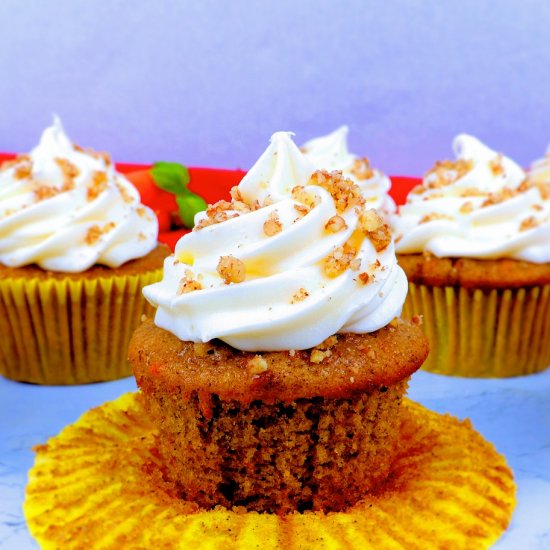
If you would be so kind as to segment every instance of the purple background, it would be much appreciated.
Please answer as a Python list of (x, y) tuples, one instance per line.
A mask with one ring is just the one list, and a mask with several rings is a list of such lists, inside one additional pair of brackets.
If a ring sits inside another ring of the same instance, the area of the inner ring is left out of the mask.
[(70, 136), (81, 145), (109, 151), (119, 161), (179, 160), (190, 165), (249, 167), (265, 148), (270, 134), (278, 129), (295, 130), (298, 143), (348, 123), (352, 148), (389, 173), (421, 174), (437, 159), (451, 156), (451, 137), (462, 131), (470, 132), (525, 165), (542, 155), (550, 137), (550, 2), (539, 0), (484, 2), (473, 0), (412, 2), (404, 0), (330, 2), (326, 0), (250, 2), (242, 1), (80, 1), (3, 0), (0, 5), (0, 42), (3, 78), (0, 87), (0, 150), (25, 151), (33, 146), (55, 110), (61, 117)]

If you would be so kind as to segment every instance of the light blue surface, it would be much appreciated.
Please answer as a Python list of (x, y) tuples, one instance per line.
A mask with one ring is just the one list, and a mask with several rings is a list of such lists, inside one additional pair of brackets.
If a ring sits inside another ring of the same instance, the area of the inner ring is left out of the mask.
[[(518, 505), (510, 528), (494, 548), (501, 550), (541, 550), (550, 548), (550, 370), (542, 374), (504, 380), (472, 380), (446, 377), (420, 372), (414, 375), (408, 395), (431, 409), (441, 412), (449, 412), (461, 418), (470, 417), (475, 427), (504, 454), (514, 471), (518, 488)], [(36, 547), (27, 531), (21, 509), (27, 473), (33, 462), (32, 446), (44, 442), (91, 407), (113, 399), (125, 392), (135, 389), (134, 379), (127, 379), (115, 382), (75, 387), (44, 387), (15, 383), (0, 378), (0, 425), (2, 437), (0, 441), (0, 545), (2, 549), (24, 550)]]

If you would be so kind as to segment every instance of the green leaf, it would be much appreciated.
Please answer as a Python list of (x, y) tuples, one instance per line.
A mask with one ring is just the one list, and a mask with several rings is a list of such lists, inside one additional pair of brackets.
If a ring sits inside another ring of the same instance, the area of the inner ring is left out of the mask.
[(192, 228), (194, 225), (194, 217), (196, 213), (203, 211), (207, 208), (207, 204), (202, 197), (199, 196), (186, 189), (184, 193), (176, 196), (176, 201), (179, 208), (179, 215), (184, 225), (188, 228)]
[(164, 190), (178, 195), (187, 192), (187, 185), (190, 179), (188, 169), (184, 166), (178, 163), (166, 162), (161, 161), (154, 164), (151, 170), (151, 174), (157, 186)]

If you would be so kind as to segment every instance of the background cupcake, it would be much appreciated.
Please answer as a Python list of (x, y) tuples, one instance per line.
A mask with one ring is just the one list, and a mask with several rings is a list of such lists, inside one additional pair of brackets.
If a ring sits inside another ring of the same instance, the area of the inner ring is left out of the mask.
[(418, 326), (398, 320), (407, 289), (406, 279), (396, 260), (389, 228), (362, 195), (359, 186), (339, 173), (320, 172), (307, 160), (285, 132), (273, 136), (269, 147), (232, 193), (232, 202), (221, 201), (197, 216), (195, 229), (178, 242), (174, 257), (166, 258), (163, 281), (143, 289), (148, 299), (158, 307), (154, 324), (148, 321), (137, 330), (130, 344), (130, 358), (147, 407), (159, 432), (158, 447), (164, 468), (159, 475), (173, 485), (173, 492), (206, 508), (244, 506), (249, 510), (283, 513), (298, 510), (344, 510), (386, 478), (399, 444), (401, 404), (409, 376), (420, 366), (427, 353), (427, 343)]
[(532, 373), (546, 368), (550, 362), (550, 310), (548, 306), (550, 287), (550, 184), (526, 180), (524, 171), (508, 158), (496, 153), (471, 136), (461, 135), (455, 139), (454, 147), (457, 160), (439, 162), (424, 177), (423, 184), (412, 190), (406, 203), (392, 219), (399, 262), (409, 277), (409, 293), (404, 311), (405, 315), (420, 314), (424, 316), (424, 329), (430, 340), (431, 352), (424, 368), (437, 372), (469, 376), (501, 377)]
[(123, 176), (117, 173), (108, 155), (81, 148), (72, 144), (65, 134), (59, 120), (55, 118), (53, 126), (45, 130), (38, 146), (27, 155), (21, 155), (3, 165), (0, 172), (0, 329), (3, 335), (0, 345), (0, 372), (10, 379), (45, 384), (71, 384), (119, 378), (131, 374), (126, 359), (127, 343), (142, 314), (152, 311), (141, 296), (141, 287), (159, 278), (166, 249), (157, 246), (158, 223), (152, 211), (140, 204), (139, 194)]
[(308, 160), (318, 169), (332, 171), (337, 170), (341, 171), (345, 177), (350, 179), (359, 186), (368, 206), (377, 209), (386, 217), (395, 212), (396, 208), (395, 203), (388, 193), (391, 187), (391, 180), (380, 171), (371, 167), (369, 159), (365, 157), (360, 157), (348, 151), (347, 137), (349, 130), (347, 126), (342, 126), (328, 135), (312, 139), (304, 144), (301, 149)]

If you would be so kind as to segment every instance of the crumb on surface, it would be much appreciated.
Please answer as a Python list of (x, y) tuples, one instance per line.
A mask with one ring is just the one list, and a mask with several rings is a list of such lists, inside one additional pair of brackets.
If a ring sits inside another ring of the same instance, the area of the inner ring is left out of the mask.
[(92, 225), (88, 230), (84, 239), (86, 244), (91, 245), (95, 244), (103, 235), (113, 230), (116, 226), (115, 222), (110, 222), (101, 226), (97, 224)]

